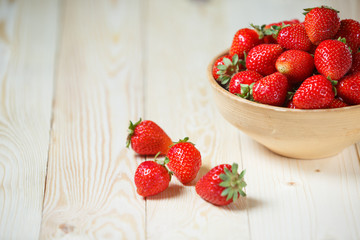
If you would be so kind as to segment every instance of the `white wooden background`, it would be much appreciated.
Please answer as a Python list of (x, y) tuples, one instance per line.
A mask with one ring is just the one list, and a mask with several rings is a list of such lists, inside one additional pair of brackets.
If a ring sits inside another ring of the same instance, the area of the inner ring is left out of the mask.
[[(360, 2), (355, 0), (319, 1), (304, 0), (300, 1), (270, 0), (255, 1), (185, 0), (177, 1), (155, 0), (111, 0), (101, 1), (73, 0), (0, 0), (0, 239), (260, 239), (320, 239), (360, 239), (360, 144), (353, 145), (334, 157), (316, 160), (295, 160), (275, 155), (227, 123), (216, 110), (206, 76), (206, 68), (211, 58), (229, 46), (235, 31), (252, 23), (261, 24), (296, 18), (303, 19), (302, 9), (325, 4), (340, 10), (340, 17), (360, 20)], [(159, 195), (144, 199), (136, 194), (133, 177), (137, 165), (145, 159), (125, 148), (128, 121), (140, 118), (155, 120), (175, 140), (188, 136), (202, 153), (203, 165), (197, 179), (216, 164), (237, 162), (243, 168), (247, 169), (247, 197), (234, 204), (224, 207), (215, 207), (197, 196), (193, 185), (183, 186), (174, 178), (168, 189)]]

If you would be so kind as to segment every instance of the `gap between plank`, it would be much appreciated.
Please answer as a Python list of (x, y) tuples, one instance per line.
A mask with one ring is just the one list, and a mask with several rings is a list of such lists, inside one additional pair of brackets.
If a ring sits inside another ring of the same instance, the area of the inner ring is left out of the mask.
[[(141, 40), (141, 52), (142, 56), (141, 61), (142, 83), (142, 113), (143, 119), (146, 119), (147, 115), (146, 110), (146, 100), (147, 78), (146, 65), (147, 55), (147, 43), (148, 29), (148, 25), (147, 27), (149, 17), (148, 16), (148, 6), (149, 4), (147, 0), (145, 1), (141, 1), (139, 2), (140, 6), (140, 23), (144, 24), (140, 24), (140, 28), (139, 28)], [(144, 201), (144, 207), (145, 211), (144, 216), (144, 238), (147, 239), (148, 226), (147, 215), (147, 196)], [(145, 155), (145, 160), (146, 162), (147, 158)]]
[(58, 1), (57, 4), (58, 13), (57, 22), (56, 40), (55, 47), (55, 53), (54, 68), (53, 77), (52, 82), (53, 80), (52, 97), (51, 109), (50, 124), (49, 133), (48, 148), (46, 168), (45, 175), (45, 179), (43, 199), (42, 203), (41, 218), (39, 233), (39, 239), (41, 238), (42, 226), (43, 221), (44, 205), (46, 194), (47, 185), (48, 171), (49, 162), (52, 137), (54, 117), (54, 110), (56, 99), (55, 100), (56, 87), (58, 72), (58, 66), (60, 50), (61, 35), (62, 36), (64, 31), (63, 30), (64, 26), (63, 21), (64, 17), (64, 5), (66, 4), (66, 0), (64, 4), (63, 1)]
[[(238, 136), (240, 149), (241, 161), (241, 170), (244, 170), (244, 166), (243, 161), (244, 163), (243, 159), (244, 159), (242, 151), (241, 136), (241, 134), (242, 133), (238, 132)], [(248, 205), (246, 203), (246, 212), (248, 224), (249, 236), (249, 240), (253, 239), (252, 238), (251, 233), (251, 229), (249, 213)], [(245, 189), (247, 188), (246, 186)], [(246, 193), (246, 190), (245, 191)]]

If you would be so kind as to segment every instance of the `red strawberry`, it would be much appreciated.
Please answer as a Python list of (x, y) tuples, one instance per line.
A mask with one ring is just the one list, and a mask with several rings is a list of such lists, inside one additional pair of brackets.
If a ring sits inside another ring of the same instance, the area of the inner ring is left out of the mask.
[(276, 72), (275, 63), (280, 54), (283, 52), (283, 48), (278, 44), (263, 44), (256, 46), (251, 49), (246, 59), (246, 67), (248, 70), (252, 70), (257, 72), (265, 76), (273, 73)]
[(238, 30), (234, 36), (232, 44), (229, 52), (232, 57), (236, 53), (240, 59), (244, 57), (244, 52), (249, 53), (250, 49), (257, 45), (261, 43), (261, 41), (258, 34), (255, 30), (247, 28), (243, 28), (243, 29)]
[(293, 109), (297, 109), (293, 102), (292, 98), (287, 104), (286, 107)]
[(348, 106), (348, 104), (347, 104), (342, 100), (339, 98), (334, 98), (333, 100), (328, 107), (329, 108), (339, 108)]
[(289, 50), (282, 53), (277, 60), (275, 64), (277, 71), (285, 75), (291, 84), (298, 83), (303, 81), (307, 78), (311, 76), (314, 70), (314, 60), (312, 56), (308, 53), (300, 50)]
[(217, 59), (213, 67), (213, 77), (219, 82), (224, 85), (228, 83), (228, 82), (231, 78), (232, 75), (239, 71), (243, 69), (243, 65), (241, 65), (241, 61), (239, 60), (237, 55), (236, 54), (232, 57), (229, 55), (224, 56)]
[(212, 73), (214, 78), (215, 78), (216, 81), (219, 77), (220, 76), (216, 73), (220, 70), (216, 67), (220, 65), (225, 65), (223, 61), (224, 58), (226, 58), (230, 60), (231, 62), (230, 58), (231, 59), (230, 55), (227, 55), (223, 56), (217, 59), (214, 64)]
[(356, 53), (358, 50), (360, 46), (360, 24), (358, 21), (351, 19), (344, 19), (340, 21), (340, 28), (335, 36), (336, 39), (341, 38), (345, 38), (346, 40), (346, 44), (349, 46), (352, 51), (352, 53)]
[[(281, 22), (273, 23), (267, 25), (262, 29), (266, 36), (264, 36), (264, 43), (278, 43), (276, 39), (274, 37), (272, 32), (268, 33), (265, 32), (268, 30), (276, 29), (277, 26), (278, 27), (280, 28), (285, 25), (289, 25), (298, 24), (301, 22), (297, 19), (292, 19), (294, 20), (286, 20)], [(274, 27), (275, 25), (276, 27)], [(270, 34), (272, 35), (269, 35)]]
[(234, 202), (238, 199), (239, 195), (246, 196), (245, 192), (243, 190), (244, 187), (246, 187), (246, 182), (244, 181), (245, 169), (239, 175), (238, 170), (238, 166), (235, 162), (232, 166), (228, 164), (222, 164), (217, 166), (213, 168), (198, 181), (195, 188), (198, 195), (207, 201), (215, 205), (227, 205)]
[(144, 155), (154, 155), (160, 152), (165, 155), (167, 153), (172, 142), (168, 135), (154, 122), (149, 120), (143, 120), (145, 121), (140, 120), (134, 124), (130, 120), (129, 130), (128, 128), (129, 134), (127, 138), (127, 147), (131, 146), (134, 151), (139, 154)]
[(266, 104), (277, 106), (283, 105), (286, 99), (288, 87), (289, 87), (287, 78), (283, 74), (276, 72), (261, 79), (254, 84), (252, 88), (252, 94), (254, 101), (261, 103)]
[(340, 41), (336, 40), (325, 40), (319, 44), (315, 51), (314, 60), (315, 66), (319, 73), (320, 73), (326, 77), (330, 77), (333, 80), (337, 80), (344, 76), (348, 72), (351, 67), (352, 63), (352, 56), (349, 47), (344, 43)]
[(154, 195), (159, 193), (165, 190), (169, 185), (170, 179), (171, 181), (171, 176), (167, 169), (163, 166), (154, 161), (145, 161), (140, 164), (136, 170), (134, 178), (135, 184), (137, 188), (137, 193), (144, 197)]
[(265, 26), (265, 29), (269, 29), (273, 26), (278, 26), (280, 27), (284, 25), (289, 25), (298, 24), (301, 22), (297, 19), (294, 19), (290, 20), (286, 20), (281, 22), (273, 23), (269, 24)]
[(201, 158), (201, 154), (196, 148), (193, 143), (187, 142), (189, 138), (184, 138), (186, 139), (181, 140), (173, 145), (168, 152), (166, 158), (167, 166), (174, 174), (179, 180), (181, 182), (184, 184), (188, 183), (195, 179), (200, 168), (202, 163)]
[(340, 20), (338, 15), (338, 11), (329, 7), (323, 6), (320, 7), (305, 9), (305, 18), (304, 23), (307, 34), (310, 40), (313, 44), (318, 45), (323, 41), (327, 39), (332, 39), (340, 28)]
[[(247, 95), (245, 94), (249, 93), (249, 90), (245, 91), (244, 90), (242, 87), (243, 84), (248, 85), (249, 85), (261, 79), (263, 76), (256, 72), (251, 70), (245, 70), (247, 71), (242, 71), (235, 74), (231, 79), (229, 86), (229, 91), (234, 94)], [(245, 88), (248, 89), (250, 88)]]
[(312, 47), (312, 44), (308, 36), (307, 36), (305, 28), (303, 24), (296, 24), (294, 25), (282, 28), (278, 33), (277, 38), (277, 42), (284, 48), (289, 49), (293, 49), (306, 51), (310, 51)]
[(356, 73), (356, 72), (360, 72), (360, 52), (358, 52), (354, 54), (353, 55), (352, 65), (349, 71), (349, 74)]
[(342, 98), (345, 102), (352, 105), (355, 104), (360, 104), (360, 72), (347, 76), (340, 80), (337, 86), (337, 90), (338, 96)]
[(317, 109), (324, 108), (328, 107), (333, 100), (335, 96), (333, 89), (332, 83), (322, 75), (315, 75), (308, 78), (303, 82), (295, 93), (293, 97), (293, 102), (296, 108), (305, 109)]

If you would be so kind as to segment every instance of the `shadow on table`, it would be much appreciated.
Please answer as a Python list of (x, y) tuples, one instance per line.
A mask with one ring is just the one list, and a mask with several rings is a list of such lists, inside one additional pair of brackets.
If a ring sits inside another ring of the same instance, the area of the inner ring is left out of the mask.
[(184, 186), (178, 184), (170, 183), (169, 187), (163, 192), (159, 194), (152, 196), (147, 197), (147, 200), (155, 200), (166, 199), (175, 198), (181, 195), (185, 190)]
[(257, 199), (248, 196), (246, 197), (240, 197), (240, 198), (236, 203), (232, 203), (229, 205), (223, 207), (224, 209), (232, 211), (243, 211), (247, 209), (247, 210), (258, 207), (264, 204), (263, 203), (263, 202)]

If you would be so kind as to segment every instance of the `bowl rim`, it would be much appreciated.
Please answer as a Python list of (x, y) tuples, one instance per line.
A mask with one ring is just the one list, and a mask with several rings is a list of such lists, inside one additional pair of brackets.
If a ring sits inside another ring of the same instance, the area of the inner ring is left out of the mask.
[(213, 76), (212, 72), (215, 61), (219, 58), (228, 54), (229, 50), (230, 49), (226, 49), (214, 57), (209, 64), (207, 70), (208, 80), (215, 90), (228, 97), (234, 100), (235, 101), (245, 104), (251, 105), (258, 108), (261, 108), (273, 111), (282, 112), (290, 112), (305, 113), (303, 114), (309, 113), (313, 113), (336, 112), (340, 112), (347, 111), (351, 109), (360, 109), (360, 104), (356, 105), (353, 105), (339, 108), (321, 109), (296, 109), (284, 107), (268, 105), (269, 104), (264, 104), (253, 101), (248, 100), (235, 95), (226, 90), (217, 82)]

